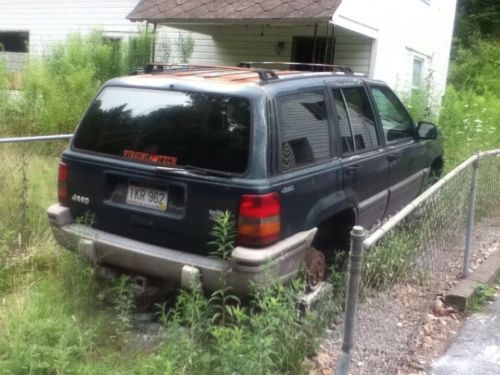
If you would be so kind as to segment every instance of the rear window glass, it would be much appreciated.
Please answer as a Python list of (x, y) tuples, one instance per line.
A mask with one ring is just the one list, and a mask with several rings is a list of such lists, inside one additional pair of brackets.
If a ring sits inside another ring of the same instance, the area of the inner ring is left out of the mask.
[(249, 145), (250, 107), (249, 101), (243, 98), (212, 94), (113, 87), (108, 87), (101, 92), (87, 112), (74, 138), (73, 146), (79, 149), (150, 163), (164, 165), (187, 165), (235, 173), (243, 173), (247, 168)]

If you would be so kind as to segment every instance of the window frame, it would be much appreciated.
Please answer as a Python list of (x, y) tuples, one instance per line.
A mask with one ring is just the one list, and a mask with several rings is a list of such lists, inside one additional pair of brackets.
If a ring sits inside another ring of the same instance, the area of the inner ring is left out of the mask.
[[(277, 94), (274, 99), (275, 107), (275, 111), (274, 115), (275, 119), (277, 144), (276, 150), (277, 171), (278, 175), (299, 171), (310, 167), (327, 163), (337, 157), (337, 147), (334, 141), (334, 136), (335, 132), (332, 122), (333, 117), (330, 103), (330, 99), (327, 88), (323, 85), (319, 86), (310, 86), (284, 92)], [(284, 98), (299, 94), (314, 93), (318, 93), (321, 91), (325, 100), (325, 105), (327, 117), (327, 127), (329, 135), (329, 156), (323, 159), (288, 169), (283, 169), (282, 146), (284, 137), (281, 125), (282, 118), (281, 107), (281, 103)]]
[[(423, 87), (424, 76), (425, 66), (425, 59), (415, 54), (414, 53), (412, 57), (411, 82), (411, 90), (421, 90)], [(419, 85), (415, 85), (414, 78), (415, 80), (415, 63), (416, 61), (420, 62), (421, 66), (421, 68), (419, 80)]]
[[(370, 98), (373, 102), (373, 106), (377, 122), (383, 138), (385, 145), (391, 145), (410, 141), (416, 139), (416, 124), (414, 120), (406, 107), (398, 96), (389, 86), (381, 84), (371, 83), (367, 83), (367, 86)], [(389, 141), (386, 138), (383, 126), (377, 106), (374, 98), (372, 92), (372, 88), (380, 88), (388, 90), (393, 94), (397, 101), (401, 106), (408, 117), (409, 117), (412, 130), (412, 135), (410, 136)]]
[[(338, 156), (344, 158), (357, 155), (383, 148), (385, 145), (385, 138), (381, 130), (376, 111), (372, 99), (371, 94), (364, 83), (359, 84), (352, 84), (340, 86), (333, 84), (328, 85), (328, 94), (330, 98), (330, 106), (334, 115), (334, 125), (336, 138), (335, 140), (336, 148), (338, 151)], [(375, 146), (369, 148), (365, 148), (361, 150), (355, 150), (352, 152), (343, 152), (340, 131), (340, 125), (339, 125), (337, 112), (334, 101), (333, 90), (339, 90), (342, 96), (344, 105), (346, 109), (349, 123), (350, 132), (353, 133), (350, 116), (348, 112), (348, 107), (342, 89), (349, 89), (353, 88), (360, 89), (364, 91), (369, 104), (369, 107), (373, 114), (374, 127), (376, 131), (378, 144)]]

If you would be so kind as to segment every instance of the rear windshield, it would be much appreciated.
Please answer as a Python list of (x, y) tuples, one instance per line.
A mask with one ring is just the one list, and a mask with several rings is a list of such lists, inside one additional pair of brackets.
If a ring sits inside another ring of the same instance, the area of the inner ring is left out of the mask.
[(177, 165), (181, 166), (186, 165), (234, 173), (243, 173), (247, 168), (249, 143), (250, 105), (247, 99), (238, 97), (201, 93), (141, 89), (136, 88), (108, 87), (103, 90), (93, 103), (82, 121), (73, 141), (73, 146), (78, 149), (121, 157), (137, 161), (170, 166)]

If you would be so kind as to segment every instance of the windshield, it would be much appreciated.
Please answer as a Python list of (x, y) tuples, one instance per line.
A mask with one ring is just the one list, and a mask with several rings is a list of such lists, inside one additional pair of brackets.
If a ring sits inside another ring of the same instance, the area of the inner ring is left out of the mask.
[(99, 95), (92, 104), (77, 130), (73, 142), (75, 148), (163, 166), (180, 166), (187, 165), (235, 173), (242, 173), (247, 169), (249, 142), (250, 104), (245, 98), (203, 93), (154, 90), (135, 88), (107, 87)]

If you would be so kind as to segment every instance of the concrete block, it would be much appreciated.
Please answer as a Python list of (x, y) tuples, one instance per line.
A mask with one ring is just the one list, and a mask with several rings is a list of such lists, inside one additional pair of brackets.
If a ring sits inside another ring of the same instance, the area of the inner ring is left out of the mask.
[(496, 281), (500, 273), (500, 250), (497, 250), (488, 257), (473, 273), (469, 275), (467, 279), (462, 279), (445, 297), (444, 301), (446, 305), (451, 306), (464, 312), (468, 301), (474, 294), (479, 285), (484, 284), (490, 284)]
[(500, 252), (497, 251), (488, 257), (469, 277), (469, 279), (477, 281), (484, 284), (488, 284), (493, 282), (497, 279), (500, 268)]
[(463, 279), (446, 295), (444, 301), (446, 305), (451, 306), (464, 312), (468, 301), (474, 293), (476, 289), (480, 282), (468, 279)]

